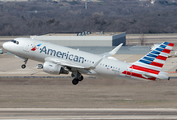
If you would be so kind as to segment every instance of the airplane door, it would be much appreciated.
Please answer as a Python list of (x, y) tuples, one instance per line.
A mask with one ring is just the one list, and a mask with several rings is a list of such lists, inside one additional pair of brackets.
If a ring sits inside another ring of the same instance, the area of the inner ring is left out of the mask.
[(23, 50), (26, 52), (29, 52), (34, 44), (33, 43), (32, 41), (26, 41), (25, 45)]

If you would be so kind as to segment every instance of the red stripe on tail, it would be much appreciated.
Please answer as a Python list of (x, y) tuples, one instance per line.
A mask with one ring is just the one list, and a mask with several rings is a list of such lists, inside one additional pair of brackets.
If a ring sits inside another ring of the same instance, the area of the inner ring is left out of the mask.
[(156, 66), (159, 67), (163, 67), (163, 64), (161, 63), (153, 62), (152, 61), (150, 65)]
[(173, 48), (174, 44), (175, 43), (169, 43), (168, 46), (172, 46)]
[(159, 55), (155, 58), (166, 61), (167, 57)]
[(161, 52), (168, 53), (169, 54), (171, 50), (167, 49), (165, 49)]
[(122, 74), (126, 74), (132, 76), (144, 79), (149, 80), (155, 81), (157, 79), (155, 77), (147, 78), (142, 76), (142, 74), (140, 74), (128, 71), (124, 71), (123, 73), (122, 71)]
[(154, 74), (157, 74), (158, 76), (159, 72), (159, 71), (147, 68), (138, 66), (136, 65), (132, 65), (130, 68), (142, 71)]

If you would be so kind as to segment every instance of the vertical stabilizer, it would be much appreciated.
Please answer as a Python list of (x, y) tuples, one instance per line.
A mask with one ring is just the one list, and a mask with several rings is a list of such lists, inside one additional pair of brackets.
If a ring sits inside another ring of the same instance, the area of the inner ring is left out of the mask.
[[(133, 77), (149, 80), (156, 80), (156, 78), (162, 79), (158, 77), (160, 76), (159, 74), (164, 64), (172, 49), (174, 45), (173, 43), (165, 42), (164, 42), (158, 46), (153, 50), (147, 54), (139, 60), (133, 63), (132, 64), (129, 68), (129, 69), (130, 70), (123, 73), (128, 73), (129, 72), (129, 74)], [(130, 73), (129, 71), (130, 71), (131, 71)]]

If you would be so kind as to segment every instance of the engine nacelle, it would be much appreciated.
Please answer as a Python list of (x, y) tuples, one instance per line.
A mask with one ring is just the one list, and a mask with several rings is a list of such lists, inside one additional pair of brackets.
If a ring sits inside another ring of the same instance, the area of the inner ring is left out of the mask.
[(51, 62), (46, 61), (43, 66), (43, 71), (51, 74), (67, 74), (70, 72), (66, 70), (61, 66)]

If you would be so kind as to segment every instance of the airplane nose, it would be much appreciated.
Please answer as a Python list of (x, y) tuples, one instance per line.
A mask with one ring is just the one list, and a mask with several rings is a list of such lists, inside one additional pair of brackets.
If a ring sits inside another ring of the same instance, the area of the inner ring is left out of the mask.
[(3, 45), (2, 45), (4, 49), (8, 50), (7, 49), (8, 45), (7, 44), (9, 43), (3, 43)]

